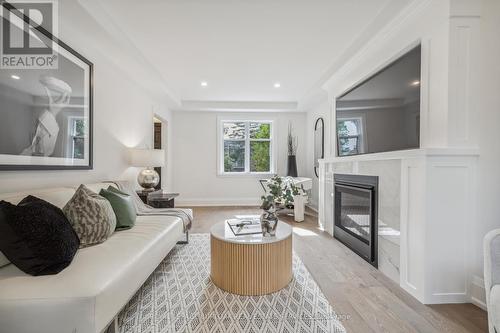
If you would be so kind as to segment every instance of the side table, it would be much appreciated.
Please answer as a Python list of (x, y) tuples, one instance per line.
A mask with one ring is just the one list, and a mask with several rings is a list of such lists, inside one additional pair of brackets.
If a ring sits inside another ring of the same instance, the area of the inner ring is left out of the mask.
[(161, 190), (157, 191), (148, 191), (138, 190), (136, 192), (143, 202), (155, 208), (175, 208), (175, 198), (179, 196), (179, 193), (165, 193)]
[(150, 193), (147, 198), (147, 204), (155, 208), (173, 208), (175, 207), (175, 203), (174, 201), (177, 196), (179, 196), (179, 193), (164, 193), (161, 191), (155, 191), (157, 192)]
[(136, 192), (140, 199), (146, 204), (147, 204), (147, 199), (148, 195), (152, 193), (152, 191), (137, 190)]

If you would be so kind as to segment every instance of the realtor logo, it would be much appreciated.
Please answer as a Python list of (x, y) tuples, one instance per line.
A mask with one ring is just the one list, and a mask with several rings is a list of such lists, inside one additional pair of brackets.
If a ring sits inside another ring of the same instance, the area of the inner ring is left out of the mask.
[(54, 0), (38, 0), (36, 1), (24, 0), (11, 1), (1, 1), (0, 14), (2, 20), (1, 29), (1, 55), (0, 68), (7, 69), (57, 69), (57, 51), (53, 48), (58, 45), (52, 41), (52, 36), (57, 34), (56, 14), (57, 4)]

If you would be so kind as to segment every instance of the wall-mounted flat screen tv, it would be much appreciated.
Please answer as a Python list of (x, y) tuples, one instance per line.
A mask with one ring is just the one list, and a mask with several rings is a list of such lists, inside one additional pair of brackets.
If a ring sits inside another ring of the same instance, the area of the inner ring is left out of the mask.
[(421, 47), (417, 46), (413, 49), (358, 85), (343, 94), (336, 99), (336, 112), (337, 156), (343, 156), (420, 148), (420, 103)]

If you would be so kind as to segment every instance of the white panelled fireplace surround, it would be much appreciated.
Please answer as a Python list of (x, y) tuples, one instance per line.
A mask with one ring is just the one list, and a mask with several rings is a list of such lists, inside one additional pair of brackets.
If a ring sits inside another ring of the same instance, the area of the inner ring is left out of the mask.
[[(477, 232), (476, 196), (477, 192), (475, 178), (480, 146), (478, 121), (480, 114), (480, 38), (481, 1), (449, 0), (445, 1), (415, 0), (378, 32), (338, 69), (322, 86), (328, 94), (331, 113), (327, 122), (330, 139), (327, 144), (330, 157), (320, 160), (319, 203), (320, 224), (328, 232), (334, 235), (334, 174), (378, 176), (377, 235), (377, 265), (379, 269), (424, 304), (441, 303), (466, 303), (478, 298), (480, 283), (471, 277), (476, 264), (474, 255), (479, 247), (474, 236)], [(420, 117), (420, 149), (343, 157), (335, 157), (335, 104), (336, 98), (416, 46), (421, 44)]]
[(319, 221), (323, 229), (334, 236), (335, 202), (335, 175), (378, 176), (377, 219), (378, 236), (374, 242), (377, 246), (378, 269), (394, 281), (424, 304), (467, 302), (469, 298), (470, 272), (472, 253), (469, 234), (473, 231), (475, 200), (473, 195), (475, 186), (474, 173), (478, 152), (474, 149), (443, 148), (445, 149), (422, 149), (347, 157), (336, 157), (320, 160), (319, 207)]

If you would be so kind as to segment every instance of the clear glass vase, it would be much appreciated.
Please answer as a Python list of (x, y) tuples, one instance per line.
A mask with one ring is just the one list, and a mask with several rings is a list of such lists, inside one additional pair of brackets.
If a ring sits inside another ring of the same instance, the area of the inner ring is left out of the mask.
[(270, 209), (266, 210), (261, 214), (260, 221), (261, 225), (262, 233), (264, 237), (271, 237), (275, 236), (278, 222), (278, 218), (276, 212), (275, 206), (273, 205)]

